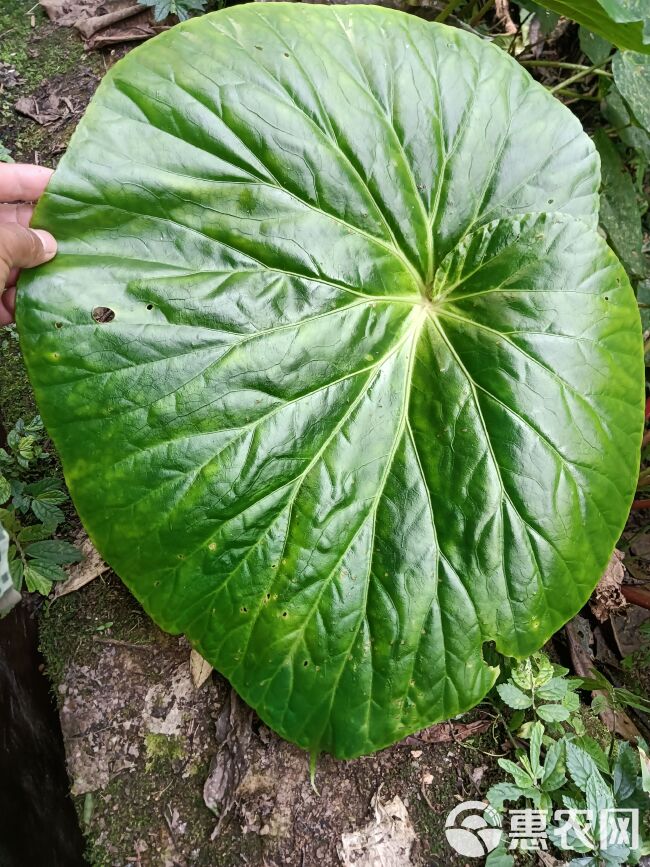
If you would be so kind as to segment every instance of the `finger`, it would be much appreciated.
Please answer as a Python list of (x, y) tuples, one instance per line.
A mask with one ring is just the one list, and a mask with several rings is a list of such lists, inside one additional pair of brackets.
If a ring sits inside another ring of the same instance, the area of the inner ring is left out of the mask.
[(33, 212), (33, 205), (24, 203), (22, 204), (0, 204), (0, 223), (17, 223), (28, 228)]
[(30, 268), (47, 261), (56, 254), (56, 241), (48, 232), (41, 230), (33, 230), (12, 223), (0, 225), (0, 287), (5, 288), (12, 268)]
[(18, 277), (21, 271), (17, 268), (11, 268), (8, 276), (5, 282), (5, 288), (15, 287), (17, 283)]
[(0, 326), (8, 325), (14, 321), (15, 309), (15, 298), (16, 292), (15, 288), (11, 288), (0, 294)]
[(31, 201), (38, 199), (43, 192), (52, 174), (52, 170), (45, 167), (23, 164), (10, 164), (0, 163), (0, 202), (8, 202)]

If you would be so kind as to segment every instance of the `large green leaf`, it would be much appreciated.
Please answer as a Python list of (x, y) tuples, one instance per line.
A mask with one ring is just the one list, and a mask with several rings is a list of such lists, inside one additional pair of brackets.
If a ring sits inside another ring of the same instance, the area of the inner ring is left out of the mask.
[(576, 21), (620, 48), (639, 52), (650, 53), (650, 0), (538, 0), (539, 4), (553, 11)]
[(650, 136), (647, 131), (637, 124), (630, 110), (615, 85), (612, 85), (601, 105), (603, 115), (616, 130), (617, 134), (626, 146), (638, 150), (640, 154), (645, 160), (650, 161)]
[(604, 130), (600, 128), (593, 137), (601, 159), (602, 175), (601, 208), (600, 221), (607, 234), (610, 244), (624, 264), (629, 275), (636, 278), (646, 276), (647, 266), (643, 252), (643, 232), (636, 192), (632, 178), (628, 172), (616, 147)]
[(650, 57), (636, 52), (617, 52), (613, 60), (612, 66), (617, 87), (632, 109), (637, 120), (650, 133)]
[(60, 252), (53, 262), (22, 277), (18, 311), (22, 345), (44, 419), (62, 457), (70, 492), (97, 547), (164, 629), (184, 633), (274, 729), (304, 747), (350, 757), (382, 747), (429, 723), (471, 708), (492, 685), (498, 672), (482, 660), (486, 641), (512, 656), (529, 654), (581, 607), (602, 572), (625, 520), (635, 485), (642, 425), (643, 375), (639, 317), (626, 274), (597, 232), (598, 157), (575, 117), (500, 50), (466, 33), (375, 7), (265, 4), (237, 7), (186, 23), (135, 50), (108, 72), (38, 208), (36, 222), (57, 234)]

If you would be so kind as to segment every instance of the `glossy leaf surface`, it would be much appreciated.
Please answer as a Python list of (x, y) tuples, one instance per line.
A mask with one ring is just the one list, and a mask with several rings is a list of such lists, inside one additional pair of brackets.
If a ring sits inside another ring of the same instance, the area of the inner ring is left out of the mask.
[(539, 4), (559, 14), (574, 20), (620, 48), (639, 52), (650, 53), (650, 0), (538, 0)]
[(226, 676), (272, 728), (306, 748), (354, 757), (476, 704), (497, 676), (482, 658), (485, 641), (510, 656), (530, 653), (582, 606), (608, 560), (634, 491), (642, 423), (643, 373), (639, 317), (626, 274), (597, 232), (598, 158), (575, 118), (504, 53), (468, 34), (378, 8), (260, 4), (235, 8), (186, 23), (133, 51), (107, 74), (39, 206), (36, 222), (57, 234), (60, 252), (53, 262), (21, 279), (18, 310), (22, 344), (44, 419), (61, 454), (70, 491), (95, 545), (164, 629), (186, 633), (200, 654)]

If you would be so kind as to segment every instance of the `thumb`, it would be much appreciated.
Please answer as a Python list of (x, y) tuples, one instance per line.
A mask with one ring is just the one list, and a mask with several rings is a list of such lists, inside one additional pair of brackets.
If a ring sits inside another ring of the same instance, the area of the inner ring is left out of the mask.
[(13, 269), (30, 268), (50, 260), (56, 253), (56, 242), (51, 234), (43, 230), (34, 230), (26, 228), (16, 223), (0, 224), (0, 294), (7, 284), (10, 273)]
[(33, 267), (52, 259), (56, 252), (56, 242), (52, 235), (43, 230), (31, 230), (16, 223), (0, 224), (0, 327), (13, 322), (15, 301), (15, 288), (4, 291), (9, 281), (14, 282), (17, 269)]

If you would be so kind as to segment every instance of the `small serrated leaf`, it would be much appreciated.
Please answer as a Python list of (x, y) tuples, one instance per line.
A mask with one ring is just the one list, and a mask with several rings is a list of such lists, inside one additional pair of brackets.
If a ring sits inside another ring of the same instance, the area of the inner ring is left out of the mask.
[(574, 712), (578, 710), (580, 706), (580, 699), (577, 693), (572, 691), (568, 691), (563, 698), (561, 702), (562, 706), (566, 708), (570, 712)]
[(31, 592), (37, 592), (44, 596), (48, 595), (52, 587), (52, 581), (42, 574), (41, 571), (32, 564), (28, 564), (24, 570), (24, 578), (27, 589)]
[(536, 779), (542, 776), (542, 770), (540, 762), (540, 757), (542, 740), (544, 733), (544, 726), (539, 722), (535, 722), (531, 729), (529, 748), (530, 763), (531, 769)]
[(546, 752), (544, 767), (541, 783), (542, 789), (547, 792), (552, 792), (564, 785), (566, 778), (565, 770), (566, 766), (565, 757), (565, 743), (563, 739), (553, 742)]
[(65, 493), (61, 488), (61, 484), (59, 480), (54, 478), (44, 478), (25, 486), (25, 492), (36, 499), (45, 502), (50, 502), (56, 504), (60, 504), (66, 501), (67, 497)]
[(621, 802), (633, 795), (636, 789), (638, 773), (639, 773), (639, 755), (628, 742), (621, 742), (618, 747), (618, 754), (613, 769), (613, 791), (616, 798), (617, 802)]
[(526, 658), (515, 666), (512, 670), (511, 675), (511, 681), (523, 690), (530, 691), (534, 685), (534, 678), (531, 658)]
[(64, 581), (67, 579), (67, 574), (63, 568), (56, 563), (47, 560), (33, 559), (28, 562), (28, 566), (36, 570), (44, 577), (51, 582)]
[(536, 712), (539, 717), (546, 722), (561, 722), (569, 719), (570, 713), (568, 709), (562, 705), (558, 704), (545, 704), (536, 708)]
[(496, 685), (496, 689), (503, 702), (512, 708), (516, 710), (529, 708), (532, 704), (532, 699), (516, 686), (509, 682)]
[(487, 855), (485, 862), (485, 867), (513, 867), (514, 863), (514, 857), (507, 851), (505, 842), (501, 841), (497, 847)]
[(605, 773), (609, 773), (609, 762), (606, 753), (597, 741), (592, 736), (584, 735), (573, 739), (573, 743), (585, 752), (592, 758), (599, 770)]
[(489, 804), (500, 811), (505, 801), (511, 801), (515, 802), (526, 795), (528, 788), (523, 788), (511, 783), (505, 782), (500, 782), (490, 787), (486, 794), (486, 798)]
[(60, 540), (45, 540), (47, 541), (36, 542), (28, 546), (25, 550), (26, 554), (31, 557), (61, 565), (78, 562), (82, 559), (82, 554), (75, 546), (67, 542)]
[(584, 750), (571, 741), (566, 741), (566, 763), (567, 769), (574, 783), (580, 790), (584, 792), (589, 778), (594, 774), (599, 772), (594, 759)]
[(31, 503), (31, 508), (33, 513), (42, 523), (50, 526), (52, 533), (56, 528), (64, 519), (64, 513), (55, 505), (50, 502), (33, 499)]
[(544, 701), (559, 701), (563, 699), (568, 690), (568, 685), (565, 678), (555, 676), (542, 686), (536, 691), (536, 697)]
[(615, 805), (614, 797), (611, 789), (606, 783), (599, 771), (596, 768), (587, 780), (584, 788), (586, 799), (587, 808), (596, 820), (596, 824), (602, 811), (609, 811), (614, 809)]
[(602, 693), (598, 693), (593, 699), (591, 705), (591, 709), (594, 714), (600, 714), (608, 709), (610, 705), (609, 701), (606, 695)]
[(545, 653), (540, 652), (533, 654), (534, 684), (536, 690), (542, 688), (550, 682), (554, 675), (554, 669), (553, 665), (548, 658)]
[(504, 770), (511, 775), (516, 785), (523, 789), (527, 789), (533, 787), (536, 781), (519, 765), (507, 759), (500, 758), (498, 761), (499, 766)]
[(41, 541), (49, 538), (52, 534), (52, 528), (46, 525), (38, 523), (24, 527), (18, 534), (18, 541), (22, 543)]

